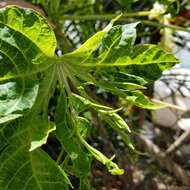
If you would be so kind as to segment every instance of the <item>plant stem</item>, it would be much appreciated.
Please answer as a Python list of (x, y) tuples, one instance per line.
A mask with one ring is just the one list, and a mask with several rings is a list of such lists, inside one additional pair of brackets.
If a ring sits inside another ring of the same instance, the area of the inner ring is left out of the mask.
[(166, 28), (164, 27), (169, 28), (175, 31), (177, 31), (175, 30), (189, 32), (190, 34), (190, 28), (185, 28), (180, 26), (174, 25), (168, 25), (157, 22), (145, 20), (140, 21), (144, 24), (153, 26), (161, 28)]
[(57, 160), (56, 161), (57, 164), (59, 164), (64, 154), (64, 151), (63, 148), (58, 156)]
[[(98, 15), (94, 14), (92, 15), (65, 15), (61, 17), (60, 16), (60, 20), (77, 20), (81, 21), (94, 20), (110, 20), (116, 17), (117, 16), (119, 15), (117, 14), (100, 14)], [(125, 17), (141, 17), (148, 16), (150, 12), (151, 11), (141, 11), (137, 12), (133, 12), (125, 13), (122, 14), (122, 18)]]
[[(107, 21), (112, 19), (119, 15), (117, 14), (102, 14), (98, 15), (87, 15), (89, 16), (83, 15), (65, 15), (60, 18), (61, 21), (70, 20), (84, 21), (101, 20)], [(153, 26), (160, 28), (169, 28), (175, 31), (178, 30), (178, 31), (182, 31), (189, 32), (190, 34), (190, 28), (181, 27), (181, 26), (172, 25), (168, 25), (160, 23), (155, 21), (145, 20), (140, 20), (142, 24)], [(143, 17), (148, 16), (150, 12), (148, 11), (140, 11), (142, 12), (124, 13), (119, 20), (124, 21), (130, 22), (139, 21), (139, 19), (131, 18), (125, 18), (128, 17)]]

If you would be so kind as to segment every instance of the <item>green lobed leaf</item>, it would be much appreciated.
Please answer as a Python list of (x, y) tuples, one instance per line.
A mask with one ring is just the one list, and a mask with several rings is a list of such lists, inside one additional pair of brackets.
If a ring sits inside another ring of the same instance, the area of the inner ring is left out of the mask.
[(0, 161), (0, 189), (22, 190), (31, 189), (39, 190), (46, 189), (68, 189), (67, 183), (70, 183), (64, 171), (43, 151), (38, 148), (47, 141), (48, 135), (56, 128), (50, 122), (48, 116), (48, 103), (51, 96), (54, 91), (56, 81), (55, 72), (55, 67), (52, 62), (56, 45), (55, 35), (45, 19), (37, 13), (30, 9), (25, 9), (14, 6), (0, 9), (0, 41), (1, 45), (0, 50), (0, 144), (1, 148)]
[[(64, 65), (69, 71), (73, 73), (72, 78), (75, 77), (101, 88), (123, 98), (140, 107), (148, 109), (155, 109), (163, 107), (165, 106), (162, 104), (157, 104), (152, 102), (142, 94), (138, 93), (137, 90), (145, 89), (144, 85), (151, 83), (161, 77), (163, 71), (170, 68), (180, 62), (170, 53), (164, 52), (161, 48), (155, 45), (151, 45), (147, 44), (143, 45), (134, 45), (136, 36), (136, 26), (138, 23), (130, 24), (122, 26), (109, 27), (109, 30), (103, 30), (102, 33), (97, 33), (86, 42), (78, 49), (71, 53), (63, 55), (59, 60), (64, 61)], [(67, 78), (70, 78), (69, 74)]]
[[(140, 107), (148, 109), (155, 109), (163, 107), (165, 106), (162, 104), (156, 104), (151, 101), (141, 93), (136, 91), (137, 90), (145, 89), (144, 85), (154, 81), (161, 77), (163, 71), (170, 68), (180, 62), (170, 53), (164, 52), (161, 48), (155, 45), (134, 45), (136, 34), (136, 30), (135, 28), (138, 23), (121, 26), (117, 26), (110, 28), (104, 33), (103, 37), (99, 38), (98, 39), (99, 33), (96, 34), (79, 48), (79, 49), (71, 53), (64, 55), (61, 60), (65, 61), (65, 65), (75, 77), (81, 78), (85, 81), (91, 81), (91, 84), (98, 86), (119, 96), (131, 102)], [(78, 52), (80, 52), (80, 58), (77, 63)], [(84, 50), (91, 49), (88, 53)], [(95, 43), (90, 47), (91, 42)], [(81, 70), (78, 70), (80, 66)]]
[[(129, 24), (122, 26), (118, 25), (111, 28), (105, 32), (104, 29), (101, 33), (97, 33), (86, 42), (78, 49), (71, 53), (63, 55), (59, 60), (65, 62), (65, 67), (68, 67), (76, 76), (84, 79), (84, 74), (86, 71), (86, 76), (92, 76), (87, 78), (87, 80), (90, 80), (95, 83), (92, 78), (94, 73), (96, 75), (108, 72), (120, 72), (129, 74), (137, 77), (141, 77), (144, 81), (149, 82), (153, 82), (161, 76), (163, 70), (170, 68), (180, 62), (170, 53), (164, 52), (161, 48), (155, 45), (134, 45), (136, 37), (136, 26), (138, 23)], [(115, 81), (112, 76), (107, 74), (108, 81), (111, 77), (112, 80), (109, 82)], [(125, 83), (129, 82), (126, 77)], [(79, 64), (81, 69), (81, 73), (79, 70)]]
[[(47, 112), (49, 96), (51, 96), (50, 91), (52, 90), (51, 86), (54, 80), (55, 70), (52, 65), (51, 59), (53, 58), (56, 45), (55, 35), (45, 19), (37, 13), (30, 9), (25, 9), (13, 6), (7, 7), (0, 10), (0, 39), (1, 43), (0, 56), (1, 57), (0, 64), (0, 118), (1, 124), (10, 121), (19, 117), (27, 111), (33, 107), (31, 111), (30, 118), (26, 123), (26, 128), (29, 132), (31, 136), (31, 146), (30, 150), (33, 150), (46, 142), (48, 135), (54, 128), (49, 124)], [(52, 69), (48, 69), (51, 65)], [(44, 73), (40, 73), (43, 69)], [(35, 104), (36, 98), (38, 102)], [(43, 111), (46, 110), (46, 113)]]

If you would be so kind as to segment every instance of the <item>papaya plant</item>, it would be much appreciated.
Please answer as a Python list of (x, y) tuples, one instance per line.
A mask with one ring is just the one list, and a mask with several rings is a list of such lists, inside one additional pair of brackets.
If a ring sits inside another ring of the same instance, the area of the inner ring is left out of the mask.
[[(75, 176), (81, 181), (77, 188), (82, 190), (93, 189), (88, 181), (92, 160), (96, 159), (107, 167), (108, 171), (114, 175), (121, 175), (125, 172), (114, 161), (114, 156), (109, 158), (88, 143), (89, 132), (93, 126), (89, 116), (92, 111), (97, 113), (109, 126), (119, 134), (130, 149), (134, 149), (129, 136), (131, 131), (127, 124), (118, 113), (122, 108), (115, 109), (111, 107), (103, 105), (90, 95), (89, 91), (90, 87), (100, 88), (117, 96), (124, 100), (142, 108), (155, 109), (165, 106), (151, 101), (142, 92), (148, 84), (153, 82), (161, 76), (163, 71), (170, 68), (179, 62), (173, 55), (164, 51), (156, 45), (135, 45), (137, 23), (122, 25), (114, 25), (115, 19), (101, 31), (97, 32), (76, 50), (58, 57), (55, 52), (57, 42), (53, 31), (46, 19), (32, 9), (26, 9), (15, 6), (9, 6), (0, 10), (0, 40), (1, 44), (0, 51), (0, 190), (45, 190), (49, 189), (66, 190), (72, 187), (69, 176)], [(46, 143), (50, 133), (56, 136), (61, 145), (60, 154), (56, 160), (52, 159), (42, 147)], [(57, 90), (56, 107), (53, 116), (49, 116), (48, 112), (49, 102)]]

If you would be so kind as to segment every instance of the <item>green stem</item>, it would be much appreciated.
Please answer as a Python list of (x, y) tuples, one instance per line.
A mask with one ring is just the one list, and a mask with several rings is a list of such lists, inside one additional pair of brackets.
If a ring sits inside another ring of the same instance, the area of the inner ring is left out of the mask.
[(58, 156), (57, 160), (56, 161), (56, 162), (59, 166), (59, 164), (64, 154), (64, 151), (63, 148)]
[[(117, 16), (119, 15), (117, 14), (101, 14), (97, 15), (95, 14), (93, 15), (65, 15), (61, 17), (60, 16), (60, 20), (77, 20), (81, 21), (94, 20), (110, 20), (116, 17)], [(141, 17), (148, 16), (150, 12), (151, 11), (141, 11), (137, 12), (133, 12), (125, 13), (122, 14), (122, 18), (125, 17)]]
[[(89, 16), (83, 15), (65, 15), (60, 18), (60, 20), (64, 21), (66, 20), (70, 20), (87, 21), (98, 20), (102, 20), (109, 21), (119, 15), (117, 14), (102, 14), (98, 15), (87, 15)], [(180, 26), (172, 25), (168, 25), (164, 24), (154, 21), (144, 20), (140, 20), (142, 24), (153, 26), (160, 28), (169, 28), (175, 31), (177, 30), (181, 31), (190, 32), (190, 28), (185, 28)], [(141, 11), (143, 12), (128, 13), (124, 13), (119, 20), (121, 21), (130, 22), (139, 21), (138, 19), (132, 18), (125, 18), (128, 17), (143, 17), (148, 16), (150, 12), (148, 11)]]
[(182, 31), (189, 32), (190, 34), (190, 28), (185, 28), (180, 26), (172, 25), (168, 25), (152, 21), (144, 20), (142, 20), (141, 23), (143, 23), (143, 24), (157, 27), (161, 28), (165, 28), (166, 27), (171, 29), (175, 31), (178, 30), (178, 31)]

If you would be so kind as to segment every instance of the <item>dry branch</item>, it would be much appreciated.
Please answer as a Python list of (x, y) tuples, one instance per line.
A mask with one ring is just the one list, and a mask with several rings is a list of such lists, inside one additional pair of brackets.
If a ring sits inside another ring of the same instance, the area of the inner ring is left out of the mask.
[(190, 135), (190, 130), (185, 131), (173, 144), (170, 145), (170, 146), (167, 150), (165, 154), (168, 155), (170, 155), (178, 150), (178, 148), (180, 148), (185, 142), (185, 141), (189, 139)]
[(190, 173), (182, 168), (180, 165), (175, 162), (170, 158), (163, 153), (158, 146), (153, 143), (153, 142), (142, 135), (138, 135), (137, 138), (137, 140), (142, 149), (143, 149), (147, 152), (158, 162), (161, 167), (166, 169), (169, 173), (173, 174), (176, 178), (184, 184), (186, 185), (190, 185)]

